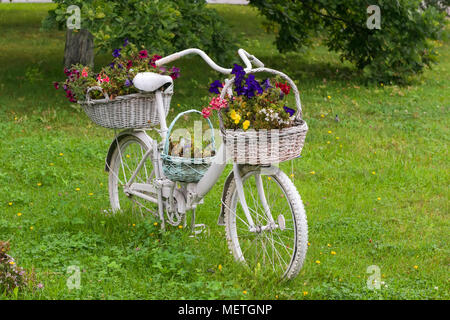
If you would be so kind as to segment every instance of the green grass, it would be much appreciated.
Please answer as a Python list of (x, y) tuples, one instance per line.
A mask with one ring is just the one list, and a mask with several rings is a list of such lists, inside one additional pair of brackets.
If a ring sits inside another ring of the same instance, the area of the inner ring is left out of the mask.
[[(233, 26), (242, 47), (254, 54), (268, 66), (285, 72), (297, 81), (301, 94), (305, 118), (310, 127), (302, 158), (294, 162), (294, 181), (306, 206), (309, 225), (309, 248), (303, 269), (295, 280), (281, 283), (272, 277), (248, 272), (234, 262), (227, 249), (224, 229), (216, 224), (225, 173), (197, 211), (198, 221), (208, 225), (208, 233), (190, 239), (188, 231), (175, 229), (161, 234), (151, 221), (125, 214), (108, 215), (107, 175), (103, 170), (106, 152), (114, 132), (96, 126), (81, 112), (68, 104), (60, 91), (53, 90), (52, 81), (62, 80), (63, 32), (39, 32), (40, 22), (52, 5), (36, 4), (0, 4), (0, 239), (11, 241), (11, 254), (19, 265), (34, 273), (34, 282), (17, 294), (19, 299), (378, 299), (449, 299), (449, 169), (448, 165), (450, 44), (445, 42), (441, 49), (441, 62), (407, 87), (372, 85), (363, 85), (350, 64), (341, 64), (337, 56), (319, 45), (302, 53), (283, 55), (278, 53), (273, 44), (274, 36), (262, 30), (262, 18), (250, 7), (214, 6)], [(169, 121), (178, 112), (193, 107), (199, 109), (209, 83), (217, 77), (200, 59), (194, 57), (181, 60), (182, 76), (177, 83)], [(367, 268), (372, 265), (380, 266), (383, 284), (381, 290), (367, 290)], [(68, 290), (66, 284), (70, 264), (81, 268), (81, 290)], [(108, 56), (99, 56), (96, 65), (108, 62)], [(281, 167), (290, 172), (290, 162)], [(0, 299), (14, 298), (0, 293)], [(341, 121), (333, 121), (337, 113)], [(35, 288), (41, 282), (45, 288)]]

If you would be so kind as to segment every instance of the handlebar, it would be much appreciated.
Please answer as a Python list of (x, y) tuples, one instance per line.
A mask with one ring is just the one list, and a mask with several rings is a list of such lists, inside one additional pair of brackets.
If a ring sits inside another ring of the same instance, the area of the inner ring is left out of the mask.
[[(170, 55), (161, 59), (160, 59), (155, 62), (156, 66), (160, 67), (159, 66), (167, 64), (187, 55), (192, 54), (197, 54), (202, 57), (209, 66), (213, 69), (221, 73), (226, 74), (230, 74), (233, 69), (224, 68), (218, 65), (203, 51), (199, 49), (195, 48), (190, 48)], [(246, 66), (245, 72), (252, 70), (252, 63), (258, 67), (264, 67), (264, 64), (259, 60), (242, 49), (239, 49), (238, 52), (239, 55), (245, 64)]]

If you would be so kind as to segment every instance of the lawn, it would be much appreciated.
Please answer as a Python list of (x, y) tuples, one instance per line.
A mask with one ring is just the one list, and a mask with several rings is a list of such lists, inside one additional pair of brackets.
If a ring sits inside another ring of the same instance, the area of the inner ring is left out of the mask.
[[(449, 256), (449, 170), (448, 161), (450, 81), (450, 42), (442, 43), (440, 63), (416, 78), (415, 83), (402, 87), (385, 84), (365, 84), (348, 63), (341, 63), (336, 54), (328, 52), (320, 43), (305, 52), (284, 55), (277, 52), (273, 44), (274, 36), (262, 29), (263, 19), (250, 7), (218, 5), (214, 6), (234, 27), (240, 46), (258, 57), (269, 67), (283, 71), (296, 80), (301, 94), (305, 118), (310, 128), (301, 158), (281, 166), (294, 176), (293, 180), (306, 206), (309, 228), (309, 248), (304, 266), (296, 279), (286, 282), (245, 269), (234, 261), (227, 248), (224, 228), (217, 225), (222, 187), (228, 169), (197, 211), (198, 222), (208, 224), (207, 232), (194, 238), (189, 237), (189, 230), (172, 229), (162, 234), (152, 220), (128, 214), (110, 215), (104, 159), (114, 132), (95, 126), (83, 112), (71, 106), (61, 92), (54, 89), (51, 82), (63, 80), (62, 61), (64, 46), (64, 32), (40, 32), (40, 22), (52, 4), (0, 4), (0, 240), (10, 240), (12, 257), (31, 274), (32, 282), (15, 296), (0, 293), (0, 299), (366, 299), (450, 299)], [(201, 59), (193, 57), (177, 62), (183, 73), (177, 81), (169, 121), (180, 111), (202, 107), (201, 98), (207, 94), (208, 84), (218, 77)], [(369, 290), (366, 283), (369, 278), (368, 266), (379, 266), (382, 281), (381, 290)], [(66, 283), (71, 274), (67, 272), (70, 265), (80, 267), (82, 288), (69, 290)], [(108, 55), (99, 55), (96, 60), (97, 66), (109, 61)]]

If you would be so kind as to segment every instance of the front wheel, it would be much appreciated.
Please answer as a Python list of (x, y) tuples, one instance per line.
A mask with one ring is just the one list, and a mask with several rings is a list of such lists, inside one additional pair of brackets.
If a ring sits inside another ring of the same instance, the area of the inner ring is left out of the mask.
[(240, 203), (235, 181), (231, 182), (226, 189), (224, 202), (226, 234), (228, 245), (236, 260), (241, 262), (248, 266), (251, 270), (260, 269), (268, 270), (285, 279), (292, 279), (299, 273), (306, 255), (307, 247), (307, 224), (305, 210), (299, 194), (293, 183), (281, 170), (277, 169), (273, 172), (266, 174), (258, 167), (247, 166), (241, 169), (241, 174), (246, 202), (255, 227), (250, 228), (249, 222)]

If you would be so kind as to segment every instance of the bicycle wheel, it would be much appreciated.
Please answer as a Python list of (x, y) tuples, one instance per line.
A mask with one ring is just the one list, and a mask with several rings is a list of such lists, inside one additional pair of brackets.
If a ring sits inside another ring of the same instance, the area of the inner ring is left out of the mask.
[[(255, 230), (250, 230), (248, 221), (244, 212), (237, 193), (235, 180), (230, 183), (225, 194), (225, 218), (226, 234), (228, 245), (236, 260), (242, 262), (252, 270), (259, 268), (271, 271), (281, 278), (290, 279), (294, 278), (300, 270), (306, 255), (307, 247), (307, 222), (304, 207), (299, 194), (291, 180), (280, 170), (265, 176), (258, 167), (244, 167), (241, 172), (246, 201), (255, 226)], [(261, 198), (258, 188), (258, 181), (263, 190), (265, 196)], [(264, 203), (261, 199), (265, 199)]]
[[(145, 200), (142, 198), (126, 193), (124, 187), (136, 170), (141, 160), (149, 148), (145, 142), (135, 136), (127, 136), (119, 141), (119, 145), (113, 153), (111, 160), (111, 166), (109, 172), (109, 191), (110, 201), (113, 212), (119, 211), (136, 213), (145, 216), (150, 213), (158, 218), (157, 194), (148, 192), (141, 192), (153, 199), (153, 201)], [(155, 177), (154, 168), (150, 157), (149, 156), (136, 176), (134, 182), (139, 183), (151, 184)]]

